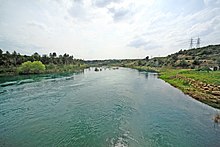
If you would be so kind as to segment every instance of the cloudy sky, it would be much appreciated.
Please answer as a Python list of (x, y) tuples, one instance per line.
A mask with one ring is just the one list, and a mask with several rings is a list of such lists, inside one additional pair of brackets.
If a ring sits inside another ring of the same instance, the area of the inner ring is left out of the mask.
[(4, 50), (14, 51), (15, 50), (23, 54), (32, 54), (35, 52), (42, 54), (47, 54), (51, 52), (56, 52), (60, 54), (68, 53), (74, 55), (74, 57), (84, 59), (104, 59), (137, 58), (143, 58), (146, 56), (164, 56), (182, 49), (189, 49), (190, 39), (200, 37), (202, 46), (220, 43), (220, 0), (0, 0), (0, 48)]

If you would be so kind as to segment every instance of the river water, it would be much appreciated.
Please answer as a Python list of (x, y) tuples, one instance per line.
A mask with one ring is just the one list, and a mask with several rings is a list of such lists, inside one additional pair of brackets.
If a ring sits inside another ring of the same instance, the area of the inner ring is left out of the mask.
[(8, 77), (0, 78), (0, 146), (34, 147), (35, 146), (62, 146), (85, 147), (156, 147), (160, 146), (164, 147), (169, 146), (189, 147), (193, 146), (208, 147), (220, 146), (220, 126), (213, 123), (212, 117), (216, 114), (217, 110), (211, 107), (201, 103), (184, 94), (180, 91), (157, 77), (155, 73), (140, 72), (132, 69), (120, 68), (118, 70), (108, 69), (104, 69), (99, 72), (95, 72), (92, 68), (80, 73), (60, 75), (53, 74), (49, 75)]

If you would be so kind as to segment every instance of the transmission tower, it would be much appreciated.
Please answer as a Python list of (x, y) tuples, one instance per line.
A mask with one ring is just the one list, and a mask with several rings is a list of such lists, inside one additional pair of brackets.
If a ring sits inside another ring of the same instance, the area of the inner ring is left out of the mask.
[(198, 37), (196, 45), (197, 48), (200, 48), (200, 43), (201, 41), (199, 37)]
[(193, 38), (191, 38), (190, 41), (190, 49), (192, 49), (193, 45)]

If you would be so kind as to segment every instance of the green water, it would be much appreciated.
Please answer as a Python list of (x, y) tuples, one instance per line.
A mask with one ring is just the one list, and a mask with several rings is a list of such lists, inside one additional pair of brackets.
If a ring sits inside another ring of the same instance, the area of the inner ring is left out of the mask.
[(179, 90), (171, 86), (158, 78), (156, 74), (136, 71), (131, 69), (121, 68), (117, 70), (104, 69), (100, 72), (95, 72), (94, 69), (87, 69), (82, 73), (62, 75), (54, 75), (26, 76), (10, 78), (0, 78), (0, 146), (12, 146), (21, 147), (26, 146), (30, 147), (39, 146), (62, 146), (85, 147), (149, 147), (168, 146), (192, 147), (200, 146), (209, 147), (220, 146), (220, 126), (214, 124), (212, 118), (216, 113), (217, 110), (199, 102), (185, 95)]

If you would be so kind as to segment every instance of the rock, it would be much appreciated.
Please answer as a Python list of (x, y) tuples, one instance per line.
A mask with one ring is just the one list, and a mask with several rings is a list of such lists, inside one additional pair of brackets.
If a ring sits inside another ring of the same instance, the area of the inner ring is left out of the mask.
[(210, 94), (212, 93), (208, 90), (205, 90), (205, 93)]
[(99, 71), (98, 67), (97, 69), (96, 67), (94, 71)]
[(203, 85), (203, 83), (201, 82), (199, 82), (199, 85)]
[(209, 90), (209, 87), (203, 87), (204, 90)]
[(212, 86), (210, 86), (209, 89), (213, 91), (214, 91)]
[(220, 123), (220, 114), (216, 114), (214, 117), (214, 122), (216, 123)]
[(211, 93), (214, 95), (220, 96), (220, 91), (212, 91)]
[(217, 100), (211, 99), (213, 100), (209, 100), (214, 103), (218, 103)]

